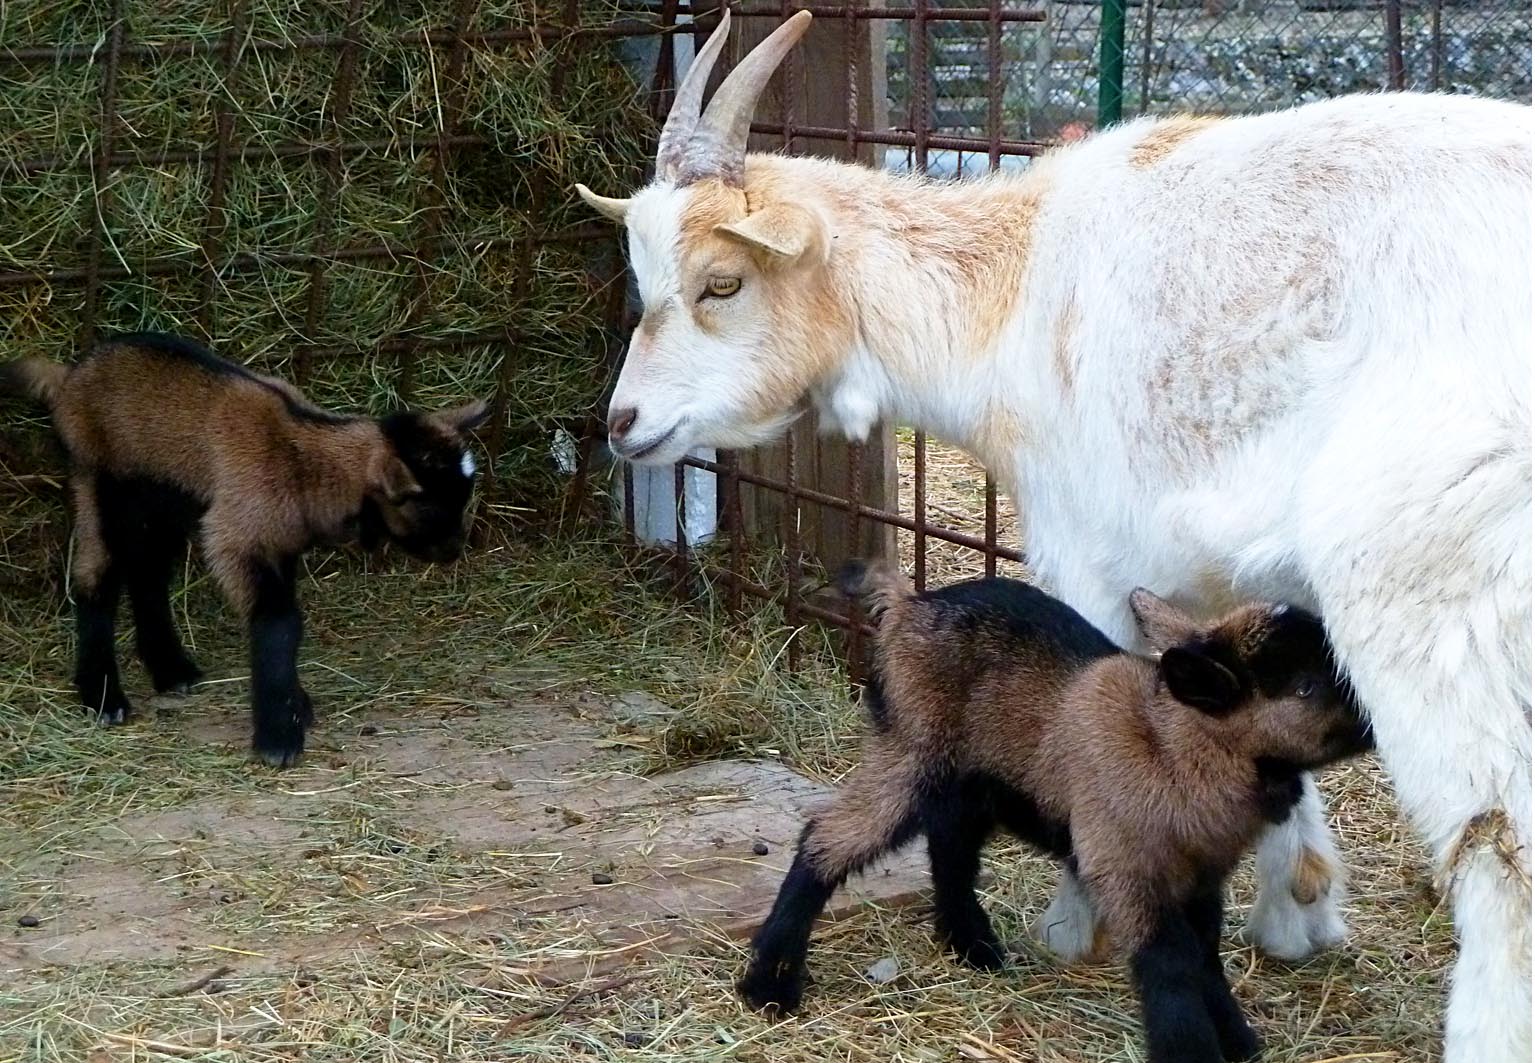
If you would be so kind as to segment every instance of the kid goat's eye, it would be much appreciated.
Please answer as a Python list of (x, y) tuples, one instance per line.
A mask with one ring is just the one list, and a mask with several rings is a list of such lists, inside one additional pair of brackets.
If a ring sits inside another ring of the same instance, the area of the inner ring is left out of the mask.
[(1296, 688), (1295, 696), (1302, 698), (1306, 698), (1311, 696), (1315, 693), (1316, 687), (1315, 681), (1307, 679), (1299, 682)]
[(703, 297), (727, 298), (737, 293), (741, 287), (741, 279), (732, 277), (709, 277)]

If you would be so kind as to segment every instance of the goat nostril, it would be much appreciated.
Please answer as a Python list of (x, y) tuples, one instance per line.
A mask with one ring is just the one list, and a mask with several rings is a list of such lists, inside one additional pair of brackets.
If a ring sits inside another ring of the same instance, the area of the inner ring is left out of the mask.
[(608, 422), (610, 436), (621, 439), (633, 426), (637, 418), (637, 407), (628, 407), (610, 411)]

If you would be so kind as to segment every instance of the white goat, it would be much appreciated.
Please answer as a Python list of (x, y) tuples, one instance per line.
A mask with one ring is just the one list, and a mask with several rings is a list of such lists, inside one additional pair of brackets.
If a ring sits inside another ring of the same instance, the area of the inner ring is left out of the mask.
[[(1446, 1058), (1453, 1063), (1526, 1063), (1530, 1058), (1530, 603), (1531, 109), (1513, 104), (1432, 95), (1360, 95), (1252, 118), (1133, 120), (1036, 162), (1022, 174), (942, 185), (825, 160), (744, 154), (755, 97), (811, 20), (802, 11), (740, 62), (700, 118), (704, 81), (729, 32), (726, 18), (689, 70), (661, 139), (656, 180), (627, 201), (580, 192), (600, 212), (624, 223), (644, 308), (609, 409), (611, 445), (629, 460), (668, 464), (695, 446), (746, 447), (776, 439), (809, 394), (826, 424), (860, 439), (883, 417), (913, 423), (968, 448), (1005, 483), (1024, 517), (1029, 556), (1046, 585), (1125, 646), (1137, 641), (1126, 595), (1140, 583), (1207, 617), (1246, 597), (1287, 600), (1320, 612), (1373, 721), (1383, 762), (1452, 895), (1461, 948), (1446, 1016)], [(1260, 894), (1249, 929), (1267, 951), (1294, 956), (1340, 939), (1339, 870), (1314, 786), (1295, 816), (1259, 843)], [(1065, 880), (1043, 922), (1046, 940), (1068, 956), (1087, 950), (1096, 920), (1075, 883)]]

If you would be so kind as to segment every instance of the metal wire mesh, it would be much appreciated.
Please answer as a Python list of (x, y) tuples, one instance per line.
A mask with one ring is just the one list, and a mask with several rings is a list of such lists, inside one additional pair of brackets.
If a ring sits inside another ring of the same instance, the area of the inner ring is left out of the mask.
[[(1463, 92), (1525, 101), (1531, 97), (1531, 7), (1507, 0), (1129, 0), (1127, 17), (1124, 84), (1125, 114), (1181, 112), (1236, 113), (1277, 108), (1344, 93), (1392, 88)], [(1038, 22), (1007, 24), (1002, 36), (1003, 122), (1010, 137), (1051, 138), (1072, 122), (1093, 123), (1099, 84), (1101, 0), (1049, 0), (1029, 6), (1045, 18)], [(931, 119), (934, 130), (973, 133), (984, 124), (986, 97), (985, 33), (974, 25), (954, 24), (929, 29)], [(889, 64), (892, 99), (898, 111), (910, 101), (908, 24), (892, 34)]]

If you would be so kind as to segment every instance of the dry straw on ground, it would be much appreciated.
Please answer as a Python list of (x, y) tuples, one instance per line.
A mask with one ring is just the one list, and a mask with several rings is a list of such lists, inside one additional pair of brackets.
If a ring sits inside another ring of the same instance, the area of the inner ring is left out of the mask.
[[(699, 925), (687, 954), (653, 956), (600, 943), (577, 913), (531, 914), (547, 897), (548, 847), (489, 845), (451, 819), (423, 820), (421, 811), (476, 784), (451, 771), (445, 739), (495, 765), (498, 751), (528, 738), (506, 720), (554, 718), (576, 703), (625, 691), (649, 691), (677, 710), (652, 729), (629, 729), (593, 746), (591, 771), (658, 773), (713, 756), (767, 757), (831, 781), (850, 765), (857, 726), (836, 663), (813, 631), (785, 632), (767, 611), (732, 620), (713, 606), (682, 608), (647, 567), (631, 568), (613, 543), (496, 546), (451, 570), (317, 557), (306, 584), (311, 636), (303, 671), (322, 718), (306, 764), (282, 776), (246, 760), (242, 642), (200, 577), (178, 609), (214, 681), (190, 700), (155, 702), (147, 718), (113, 732), (87, 727), (68, 692), (68, 623), (58, 604), (42, 596), (8, 603), (0, 643), (0, 942), (25, 943), (75, 902), (58, 890), (98, 866), (130, 888), (137, 880), (173, 886), (189, 905), (216, 904), (209, 933), (171, 961), (129, 961), (7, 973), (0, 981), (0, 1060), (570, 1060), (1107, 1060), (1139, 1057), (1134, 1002), (1121, 971), (1107, 966), (1061, 970), (1026, 943), (1014, 968), (996, 975), (965, 971), (936, 952), (921, 906), (866, 907), (818, 932), (806, 1015), (774, 1025), (741, 1009), (729, 987), (744, 961), (742, 940)], [(1431, 1060), (1450, 934), (1377, 769), (1365, 764), (1332, 773), (1325, 786), (1355, 882), (1350, 945), (1295, 967), (1267, 960), (1232, 942), (1227, 965), (1275, 1060)], [(1007, 938), (1018, 940), (1047, 899), (1053, 868), (1008, 842), (992, 849), (987, 903)], [(129, 826), (216, 812), (209, 830), (174, 843), (124, 839)], [(416, 758), (406, 767), (367, 752), (380, 731)], [(779, 665), (786, 638), (805, 639), (805, 670), (789, 675)], [(900, 961), (895, 980), (875, 986), (862, 973), (885, 956)], [(276, 934), (284, 944), (280, 962), (259, 956)], [(1234, 891), (1239, 909), (1251, 899), (1245, 876)]]

